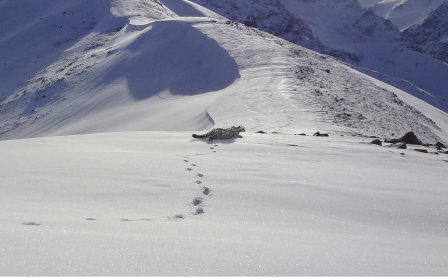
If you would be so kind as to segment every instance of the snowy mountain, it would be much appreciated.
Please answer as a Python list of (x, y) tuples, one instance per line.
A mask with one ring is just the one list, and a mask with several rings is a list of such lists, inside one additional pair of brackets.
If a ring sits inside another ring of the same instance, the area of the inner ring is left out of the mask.
[[(252, 28), (213, 18), (216, 14), (203, 9), (198, 18), (196, 12), (198, 6), (188, 1), (166, 1), (159, 2), (106, 1), (94, 2), (86, 1), (50, 3), (45, 10), (33, 0), (21, 13), (22, 17), (4, 15), (5, 26), (16, 26), (5, 29), (0, 46), (3, 63), (1, 88), (2, 92), (0, 134), (2, 139), (113, 131), (152, 130), (186, 130), (210, 128), (213, 124), (230, 125), (239, 122), (251, 130), (274, 126), (288, 132), (304, 129), (321, 129), (388, 137), (414, 130), (429, 142), (446, 140), (446, 130), (437, 114), (446, 115), (434, 109), (430, 114), (421, 112), (421, 105), (397, 96), (397, 91), (378, 81), (356, 72), (328, 56), (323, 56)], [(367, 18), (362, 18), (352, 29), (360, 29), (359, 35), (370, 36), (374, 34), (365, 31)], [(19, 9), (14, 0), (3, 4), (4, 13), (14, 14), (7, 9)], [(27, 22), (30, 17), (31, 25), (12, 24), (16, 21)], [(440, 82), (429, 82), (434, 86), (442, 86), (444, 81), (441, 77)], [(378, 57), (364, 57), (374, 62)], [(184, 17), (175, 17), (175, 10)], [(237, 115), (228, 111), (237, 109)]]
[(403, 39), (409, 48), (418, 52), (427, 54), (446, 63), (448, 60), (447, 40), (446, 35), (448, 32), (447, 22), (448, 15), (447, 8), (448, 4), (448, 0), (398, 0), (394, 1), (364, 0), (359, 0), (360, 4), (365, 7), (371, 8), (373, 12), (379, 16), (389, 20), (402, 32)]
[(440, 60), (448, 64), (448, 2), (445, 3), (429, 14), (420, 25), (414, 26), (403, 32), (403, 36), (409, 47), (419, 52), (427, 53)]
[[(446, 64), (403, 46), (399, 30), (388, 21), (363, 8), (354, 0), (321, 1), (105, 0), (0, 0), (0, 152), (4, 158), (0, 160), (0, 275), (446, 275), (448, 255), (447, 165), (448, 113), (432, 105), (446, 108)], [(213, 128), (242, 124), (247, 128), (242, 138), (210, 141), (194, 139), (190, 136)], [(425, 145), (395, 144), (384, 139), (397, 138), (410, 131), (415, 132)], [(371, 143), (373, 135), (381, 140), (379, 146)]]
[[(221, 1), (205, 0), (194, 0), (216, 12), (242, 23), (247, 22), (247, 18), (252, 18), (252, 25), (262, 25), (264, 30), (290, 41), (305, 46), (322, 53), (331, 55), (351, 65), (356, 69), (401, 89), (443, 110), (448, 112), (448, 99), (446, 89), (448, 82), (447, 78), (448, 72), (448, 66), (445, 62), (417, 52), (403, 42), (400, 31), (389, 21), (377, 15), (371, 10), (361, 7), (357, 0), (339, 0), (335, 1), (325, 0), (282, 0), (271, 2), (275, 4), (275, 8), (264, 8), (262, 3), (257, 1), (248, 1), (227, 0), (225, 5), (220, 5)], [(288, 34), (276, 29), (278, 18), (290, 18), (289, 22), (298, 22), (303, 29), (309, 29), (307, 37), (319, 43), (311, 44), (304, 44), (299, 40), (293, 38)], [(263, 22), (259, 24), (258, 19), (263, 19)], [(283, 12), (270, 13), (274, 10)]]
[(240, 22), (248, 26), (256, 28), (287, 40), (304, 46), (309, 48), (318, 49), (323, 47), (317, 38), (313, 36), (311, 29), (300, 19), (296, 17), (282, 5), (281, 0), (249, 0), (245, 1), (225, 0), (193, 0), (193, 2), (200, 4), (222, 15), (231, 20)]
[(410, 27), (416, 26), (421, 24), (431, 12), (435, 10), (444, 3), (447, 3), (447, 0), (390, 0), (386, 1), (382, 0), (358, 0), (361, 6), (372, 9), (375, 14), (389, 20), (401, 31), (405, 30)]

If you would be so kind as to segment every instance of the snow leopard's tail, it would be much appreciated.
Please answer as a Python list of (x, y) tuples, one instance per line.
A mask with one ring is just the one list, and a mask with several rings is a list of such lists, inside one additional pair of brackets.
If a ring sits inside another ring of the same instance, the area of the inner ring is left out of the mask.
[(193, 138), (202, 139), (207, 137), (207, 134), (202, 135), (192, 134), (192, 136)]

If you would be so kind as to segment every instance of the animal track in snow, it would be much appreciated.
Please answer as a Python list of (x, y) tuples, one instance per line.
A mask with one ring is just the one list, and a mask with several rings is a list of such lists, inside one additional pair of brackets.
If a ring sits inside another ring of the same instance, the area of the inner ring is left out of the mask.
[(211, 189), (205, 186), (203, 187), (202, 188), (202, 193), (205, 195), (210, 195), (211, 191)]
[(205, 212), (203, 208), (200, 207), (196, 209), (193, 213), (193, 215), (199, 215), (204, 213)]
[(203, 203), (204, 199), (203, 201), (203, 198), (199, 197), (197, 197), (193, 199), (191, 203), (192, 203), (193, 206), (197, 206)]
[(123, 222), (139, 221), (152, 221), (152, 219), (148, 218), (133, 219), (123, 218), (119, 220)]
[[(203, 197), (197, 196), (196, 197), (192, 199), (190, 203), (193, 209), (192, 213), (190, 214), (197, 215), (204, 214), (205, 212), (204, 206), (205, 204), (205, 200)], [(191, 156), (202, 155), (207, 155), (205, 154), (192, 154), (190, 155), (185, 155), (184, 158), (184, 162), (189, 162), (191, 167), (187, 168), (188, 171), (192, 171), (194, 169), (190, 168), (199, 166), (188, 158)], [(210, 196), (211, 196), (211, 190), (209, 187), (205, 186), (201, 186), (199, 187), (200, 191), (200, 194), (205, 197)], [(179, 214), (175, 216), (168, 217), (169, 220), (176, 220), (183, 219), (187, 217), (182, 214)], [(203, 184), (203, 180), (199, 179), (197, 179), (193, 182), (198, 185), (199, 185)], [(211, 151), (216, 153), (215, 147), (219, 146), (217, 144), (213, 144), (215, 145), (209, 147)], [(197, 172), (197, 177), (201, 178), (205, 176), (203, 173)]]
[(38, 226), (42, 225), (42, 224), (34, 222), (26, 222), (22, 223), (23, 225), (32, 226)]
[(185, 219), (185, 215), (181, 214), (175, 214), (177, 215), (167, 217), (169, 221), (170, 220), (180, 220)]

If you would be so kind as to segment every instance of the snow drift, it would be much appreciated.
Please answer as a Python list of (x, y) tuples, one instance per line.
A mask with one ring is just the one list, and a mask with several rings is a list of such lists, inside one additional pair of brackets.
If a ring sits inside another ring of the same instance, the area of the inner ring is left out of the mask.
[[(420, 145), (398, 150), (394, 145), (374, 146), (366, 136), (397, 137), (412, 129), (425, 143), (448, 142), (448, 114), (407, 93), (362, 73), (327, 55), (322, 55), (256, 29), (227, 20), (203, 7), (186, 0), (142, 1), (138, 0), (88, 1), (4, 1), (0, 2), (0, 140), (0, 176), (0, 275), (335, 275), (400, 275), (447, 274), (447, 161), (445, 150), (425, 146), (427, 154), (415, 151)], [(191, 138), (191, 131), (242, 124), (248, 129), (241, 139), (209, 143)], [(316, 130), (330, 133), (329, 137), (312, 137)], [(308, 30), (294, 25), (299, 34)]]

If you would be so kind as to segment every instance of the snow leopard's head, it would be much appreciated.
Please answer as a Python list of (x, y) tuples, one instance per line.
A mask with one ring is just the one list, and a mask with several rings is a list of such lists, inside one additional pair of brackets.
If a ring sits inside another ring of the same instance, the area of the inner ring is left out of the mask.
[(232, 128), (239, 132), (245, 132), (245, 127), (241, 125), (237, 126), (233, 126)]

